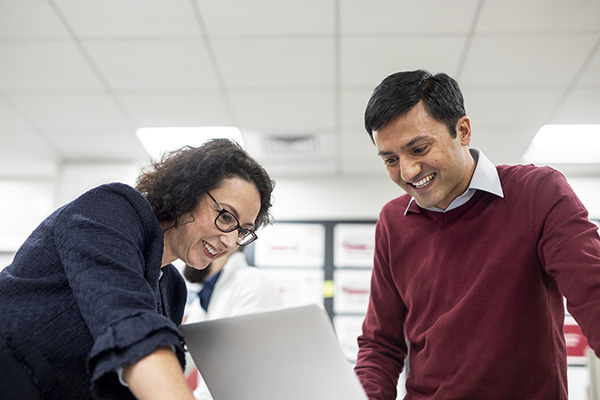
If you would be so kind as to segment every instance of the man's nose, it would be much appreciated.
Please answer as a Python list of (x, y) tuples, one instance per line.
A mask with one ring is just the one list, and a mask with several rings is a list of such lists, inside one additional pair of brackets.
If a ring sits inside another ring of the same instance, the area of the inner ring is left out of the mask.
[(409, 158), (401, 158), (399, 163), (400, 173), (401, 179), (406, 182), (412, 181), (421, 171), (420, 163), (416, 162), (416, 161)]

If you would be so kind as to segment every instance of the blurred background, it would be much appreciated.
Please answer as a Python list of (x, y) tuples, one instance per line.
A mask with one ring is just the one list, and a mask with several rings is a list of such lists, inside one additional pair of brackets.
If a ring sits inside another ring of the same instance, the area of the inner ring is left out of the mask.
[(375, 221), (382, 205), (403, 192), (391, 183), (362, 124), (363, 110), (374, 87), (389, 74), (403, 70), (426, 69), (450, 74), (460, 82), (473, 129), (473, 146), (481, 149), (496, 164), (529, 163), (552, 165), (564, 173), (594, 219), (600, 219), (600, 131), (578, 138), (569, 129), (554, 137), (561, 158), (549, 150), (536, 157), (525, 155), (539, 129), (546, 124), (600, 124), (600, 1), (514, 0), (395, 1), (321, 0), (286, 1), (280, 0), (227, 1), (223, 0), (0, 0), (0, 268), (10, 263), (14, 252), (35, 226), (54, 209), (97, 184), (114, 181), (133, 184), (139, 171), (151, 158), (135, 134), (138, 128), (160, 127), (234, 126), (241, 130), (245, 148), (262, 163), (277, 182), (273, 215), (278, 221)]

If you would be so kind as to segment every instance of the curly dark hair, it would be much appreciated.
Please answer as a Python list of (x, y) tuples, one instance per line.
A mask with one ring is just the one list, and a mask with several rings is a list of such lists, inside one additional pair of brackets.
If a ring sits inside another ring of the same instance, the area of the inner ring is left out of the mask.
[(259, 192), (261, 200), (261, 207), (255, 223), (257, 229), (273, 222), (269, 212), (274, 182), (263, 168), (244, 150), (236, 142), (226, 139), (213, 139), (198, 147), (186, 146), (176, 151), (165, 153), (161, 159), (152, 163), (137, 179), (136, 189), (142, 193), (149, 202), (160, 223), (173, 221), (174, 226), (178, 226), (183, 215), (195, 209), (201, 196), (208, 191), (216, 188), (227, 178), (237, 177), (254, 184)]

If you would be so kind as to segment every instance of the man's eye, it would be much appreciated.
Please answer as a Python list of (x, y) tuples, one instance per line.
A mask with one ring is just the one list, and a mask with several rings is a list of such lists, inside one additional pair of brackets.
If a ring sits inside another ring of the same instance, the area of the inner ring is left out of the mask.
[(414, 149), (413, 152), (413, 153), (418, 154), (424, 153), (427, 149), (428, 146), (424, 145), (425, 146), (420, 146)]
[(387, 158), (383, 159), (384, 163), (387, 165), (394, 165), (398, 162), (398, 158), (396, 157), (389, 157), (391, 158)]

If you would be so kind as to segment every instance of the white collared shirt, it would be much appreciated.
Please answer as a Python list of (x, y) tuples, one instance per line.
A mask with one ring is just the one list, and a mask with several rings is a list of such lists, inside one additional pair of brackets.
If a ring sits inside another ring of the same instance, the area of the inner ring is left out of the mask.
[[(479, 149), (471, 148), (469, 150), (476, 163), (475, 169), (467, 190), (461, 195), (455, 198), (445, 210), (436, 207), (426, 208), (431, 211), (442, 212), (446, 212), (459, 207), (465, 204), (470, 200), (477, 190), (482, 190), (490, 193), (502, 198), (504, 197), (501, 184), (496, 167), (492, 163)], [(410, 206), (414, 200), (414, 196), (409, 202), (404, 214), (406, 215)]]

